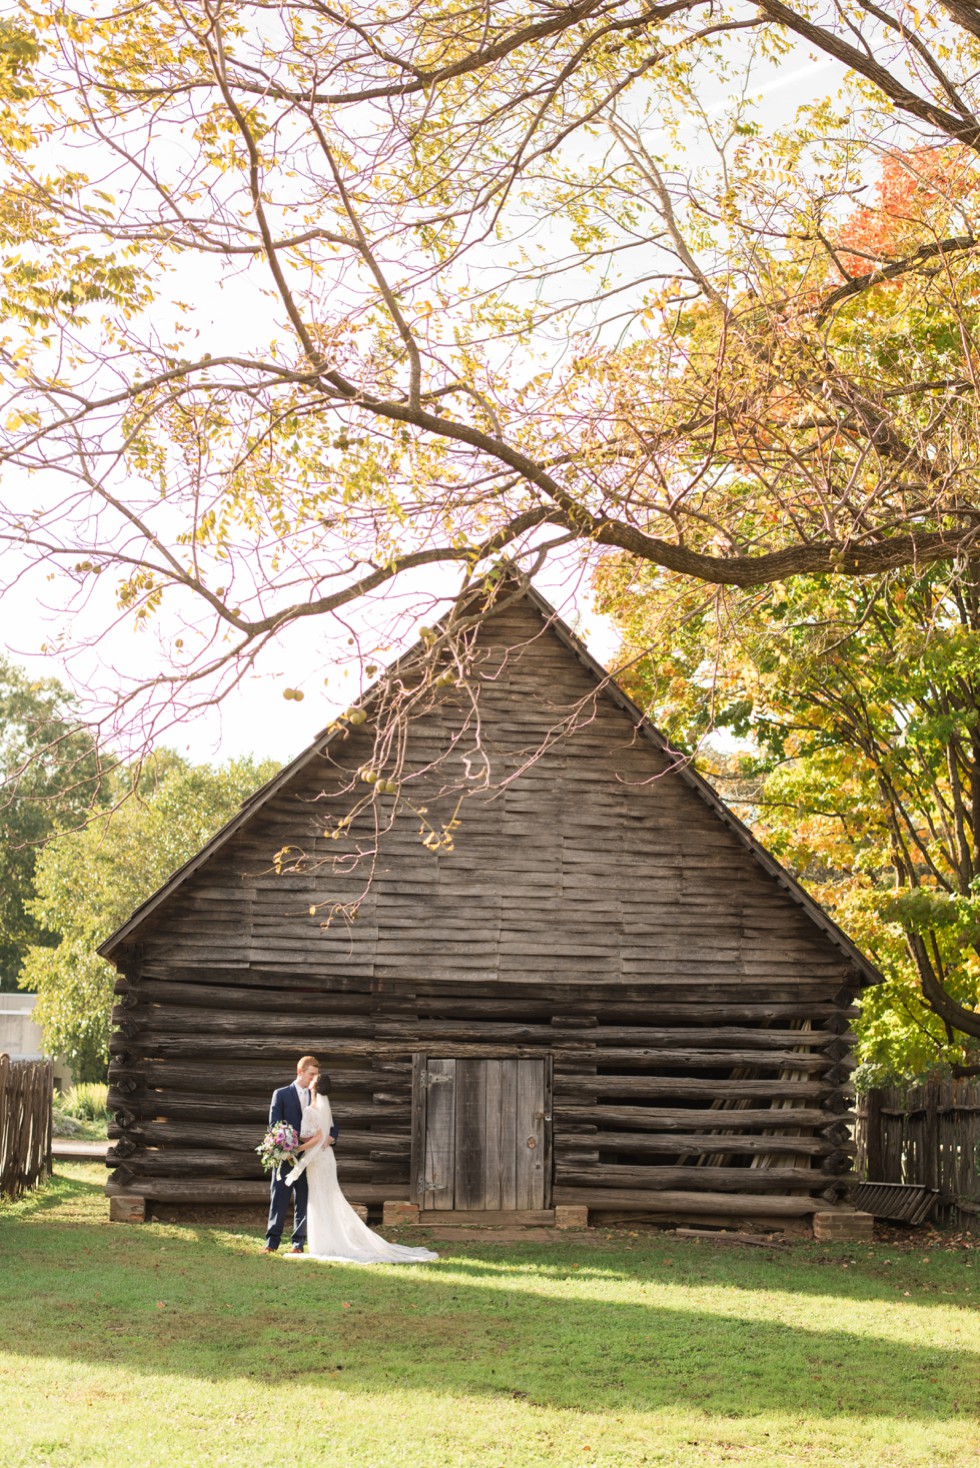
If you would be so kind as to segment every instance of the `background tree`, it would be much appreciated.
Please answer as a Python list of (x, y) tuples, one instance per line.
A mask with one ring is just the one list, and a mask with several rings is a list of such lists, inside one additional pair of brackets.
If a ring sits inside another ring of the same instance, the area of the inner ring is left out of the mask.
[[(975, 554), (975, 339), (968, 305), (975, 287), (978, 22), (961, 0), (880, 4), (589, 0), (567, 6), (488, 4), (465, 10), (433, 0), (394, 15), (367, 3), (345, 9), (214, 0), (75, 7), (23, 1), (0, 35), (6, 296), (0, 355), (6, 386), (1, 459), (44, 478), (10, 499), (1, 532), (16, 569), (35, 564), (96, 621), (159, 619), (167, 669), (158, 697), (212, 698), (293, 621), (345, 612), (396, 578), (442, 564), (451, 591), (506, 552), (531, 568), (560, 548), (588, 561), (599, 547), (705, 583), (751, 588), (799, 574), (875, 575)], [(753, 91), (780, 60), (799, 66), (814, 51), (834, 63), (842, 90), (778, 129), (764, 128)], [(837, 226), (885, 160), (910, 179), (902, 230), (840, 242)], [(896, 280), (948, 343), (940, 362), (899, 331), (887, 341), (876, 300)], [(221, 292), (227, 306), (219, 323), (205, 313)], [(949, 160), (940, 178), (929, 161), (940, 146)], [(866, 314), (875, 320), (875, 349), (863, 342)], [(129, 689), (125, 710), (146, 718)]]
[(43, 844), (54, 831), (84, 820), (101, 796), (100, 766), (91, 737), (75, 731), (76, 713), (67, 691), (53, 680), (32, 681), (24, 671), (0, 657), (0, 991), (17, 989), (17, 976), (29, 947), (47, 941), (45, 926), (30, 910), (35, 868)]
[[(749, 804), (763, 839), (786, 856), (858, 941), (878, 956), (890, 983), (867, 999), (863, 1036), (867, 1053), (883, 1064), (921, 1066), (940, 1053), (962, 1061), (964, 1035), (980, 1036), (977, 1008), (977, 833), (980, 828), (976, 676), (977, 586), (973, 564), (891, 575), (868, 586), (849, 586), (845, 578), (801, 578), (757, 596), (706, 596), (675, 578), (644, 574), (624, 558), (599, 572), (605, 604), (625, 629), (625, 655), (640, 659), (630, 676), (646, 704), (688, 748), (695, 749), (716, 725), (753, 740), (759, 753), (751, 769), (762, 783)], [(975, 266), (964, 267), (959, 337), (929, 288), (903, 274), (885, 276), (862, 294), (860, 310), (838, 334), (838, 353), (854, 380), (892, 379), (895, 397), (905, 397), (910, 361), (918, 382), (941, 383), (955, 364), (968, 369), (978, 316)], [(954, 152), (921, 151), (887, 157), (873, 195), (825, 231), (833, 271), (845, 282), (863, 259), (899, 256), (926, 221), (939, 233), (974, 184)], [(950, 393), (950, 408), (936, 395), (927, 419), (921, 450), (935, 466), (946, 451), (973, 456), (971, 395)], [(760, 438), (792, 433), (806, 407), (791, 370)], [(682, 329), (693, 360), (713, 330), (711, 312), (693, 309)]]
[[(941, 1060), (960, 1065), (976, 1057), (980, 1015), (980, 585), (934, 572), (897, 575), (881, 588), (855, 587), (838, 578), (804, 578), (751, 602), (680, 607), (664, 585), (640, 596), (634, 580), (626, 597), (611, 567), (606, 582), (607, 607), (619, 617), (633, 662), (625, 681), (679, 745), (693, 751), (758, 834), (882, 969), (887, 983), (866, 993), (860, 1029), (862, 1058), (892, 1074), (917, 1074)], [(720, 756), (707, 742), (724, 730), (748, 750)]]
[[(42, 1026), (46, 1050), (66, 1057), (77, 1080), (103, 1080), (106, 1075), (114, 970), (96, 955), (95, 948), (151, 893), (236, 813), (242, 801), (275, 772), (275, 765), (239, 760), (218, 768), (190, 765), (166, 750), (145, 765), (137, 791), (113, 812), (50, 842), (39, 855), (35, 881), (36, 895), (28, 906), (33, 919), (56, 939), (54, 945), (30, 948), (20, 977), (21, 986), (39, 993), (35, 1017)], [(131, 778), (127, 771), (116, 775), (117, 794), (128, 794)]]

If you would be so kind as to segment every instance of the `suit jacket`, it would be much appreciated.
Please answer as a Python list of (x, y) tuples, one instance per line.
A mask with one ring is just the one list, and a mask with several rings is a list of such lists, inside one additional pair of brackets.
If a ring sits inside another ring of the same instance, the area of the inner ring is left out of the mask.
[[(282, 1120), (293, 1127), (300, 1134), (302, 1119), (302, 1105), (295, 1085), (291, 1084), (274, 1091), (270, 1107), (269, 1128)], [(330, 1129), (330, 1134), (335, 1143), (339, 1135), (339, 1128), (335, 1123)]]

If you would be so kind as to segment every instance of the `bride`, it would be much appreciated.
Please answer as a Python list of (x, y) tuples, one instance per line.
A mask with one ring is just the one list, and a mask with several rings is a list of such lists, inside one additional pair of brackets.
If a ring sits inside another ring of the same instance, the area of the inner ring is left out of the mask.
[(389, 1243), (367, 1227), (344, 1197), (338, 1181), (336, 1159), (330, 1132), (333, 1121), (325, 1084), (317, 1076), (313, 1081), (312, 1104), (303, 1110), (301, 1132), (303, 1157), (285, 1179), (291, 1186), (305, 1169), (308, 1177), (308, 1253), (288, 1254), (284, 1257), (366, 1263), (414, 1263), (436, 1260), (440, 1256), (424, 1248), (415, 1248)]

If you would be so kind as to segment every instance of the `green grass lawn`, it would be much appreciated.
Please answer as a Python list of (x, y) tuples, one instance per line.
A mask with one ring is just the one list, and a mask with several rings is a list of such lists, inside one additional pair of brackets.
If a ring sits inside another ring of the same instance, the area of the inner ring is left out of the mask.
[(752, 1465), (866, 1468), (980, 1463), (978, 1404), (980, 1250), (899, 1251), (882, 1246), (798, 1244), (783, 1252), (715, 1248), (654, 1233), (600, 1235), (589, 1242), (452, 1244), (439, 1264), (401, 1268), (300, 1264), (260, 1255), (258, 1233), (183, 1225), (109, 1226), (98, 1167), (65, 1164), (42, 1192), (0, 1208), (0, 1468), (233, 1465), (237, 1468), (442, 1468), (451, 1465)]

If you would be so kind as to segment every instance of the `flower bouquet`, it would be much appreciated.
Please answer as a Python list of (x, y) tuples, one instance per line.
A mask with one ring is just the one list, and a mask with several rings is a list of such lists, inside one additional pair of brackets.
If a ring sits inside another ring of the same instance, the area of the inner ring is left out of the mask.
[(283, 1162), (295, 1163), (300, 1139), (295, 1129), (287, 1122), (279, 1122), (270, 1128), (260, 1145), (255, 1149), (260, 1159), (263, 1168), (268, 1171), (277, 1171)]

